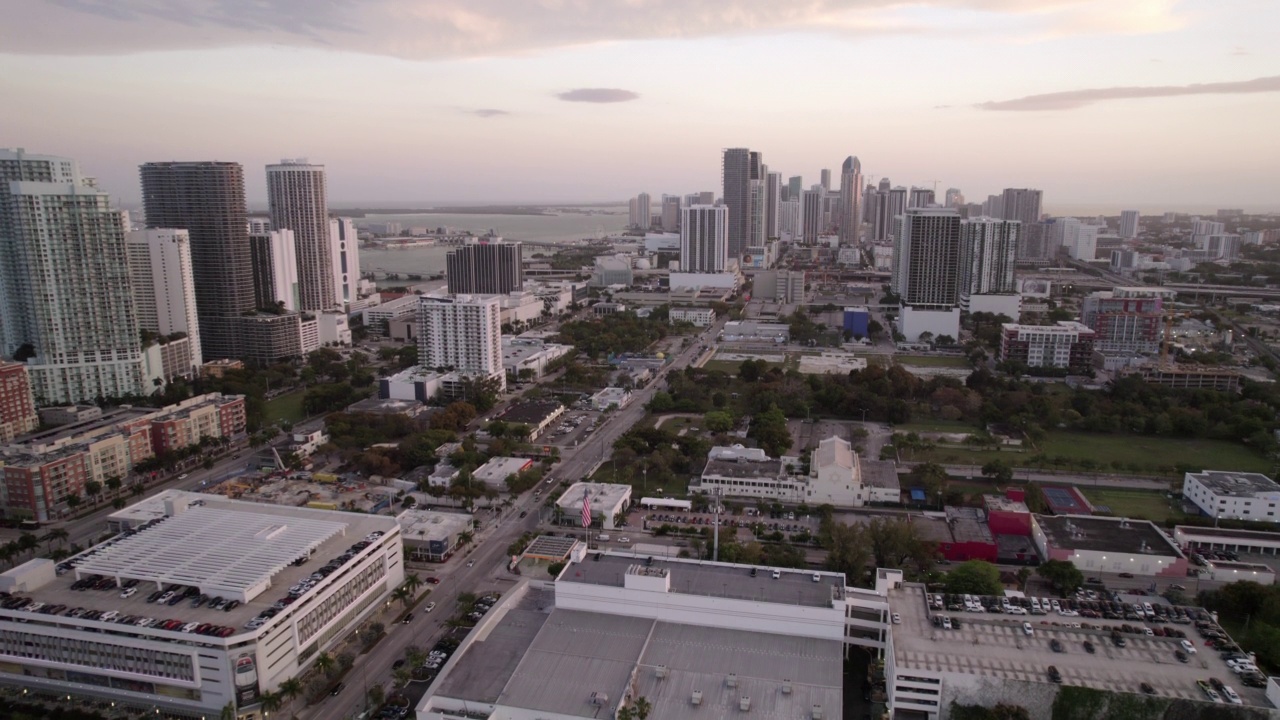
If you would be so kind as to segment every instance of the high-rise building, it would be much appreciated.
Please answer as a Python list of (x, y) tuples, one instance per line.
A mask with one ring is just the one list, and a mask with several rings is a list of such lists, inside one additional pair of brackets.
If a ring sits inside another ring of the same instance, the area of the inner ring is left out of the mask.
[(931, 189), (916, 187), (910, 189), (907, 208), (920, 207), (928, 207), (935, 204), (935, 192)]
[(1016, 293), (1015, 270), (1021, 226), (1018, 222), (983, 217), (962, 221), (961, 228), (960, 282), (962, 305), (967, 306), (969, 297), (977, 295), (1012, 295)]
[(895, 222), (895, 251), (892, 284), (894, 292), (900, 296), (904, 304), (938, 309), (955, 307), (959, 302), (961, 270), (961, 221), (955, 209), (937, 208), (910, 208)]
[(800, 195), (803, 191), (803, 176), (792, 176), (788, 178), (787, 189), (787, 194), (788, 200), (795, 201), (800, 201)]
[(700, 204), (709, 205), (716, 204), (715, 195), (714, 191), (699, 191), (699, 198), (696, 204)]
[(1055, 218), (1049, 232), (1049, 245), (1050, 257), (1054, 257), (1060, 252), (1064, 252), (1072, 258), (1088, 262), (1095, 259), (1099, 226), (1083, 223), (1078, 218)]
[(188, 231), (172, 229), (150, 229), (127, 233), (128, 254), (139, 328), (166, 336), (181, 332), (188, 337), (192, 364), (197, 367), (204, 362), (200, 341), (199, 324)]
[(680, 197), (675, 195), (668, 195), (664, 194), (662, 197), (661, 214), (661, 224), (663, 232), (678, 232), (681, 214), (681, 208)]
[(681, 224), (681, 241), (680, 264), (681, 272), (698, 273), (720, 273), (726, 271), (728, 259), (728, 209), (723, 206), (698, 205), (683, 209), (683, 218)]
[(799, 199), (783, 201), (779, 209), (779, 225), (780, 233), (793, 240), (801, 236), (803, 229), (802, 222), (801, 203)]
[(780, 223), (779, 216), (782, 191), (781, 174), (776, 172), (768, 172), (766, 178), (766, 212), (765, 231), (767, 240), (780, 237)]
[(18, 435), (36, 430), (40, 423), (26, 366), (23, 363), (0, 361), (0, 443), (7, 443)]
[(299, 311), (299, 280), (295, 233), (291, 230), (284, 229), (249, 236), (250, 243), (256, 307), (262, 309)]
[(872, 183), (867, 183), (862, 193), (862, 214), (861, 221), (864, 223), (874, 223), (875, 216), (877, 187)]
[(760, 248), (764, 246), (767, 238), (766, 233), (766, 185), (767, 167), (763, 162), (761, 153), (752, 151), (749, 158), (749, 213), (748, 232), (745, 247), (732, 257), (740, 259), (746, 254), (748, 248)]
[(501, 298), (493, 296), (473, 296), (463, 294), (450, 297), (427, 295), (419, 298), (419, 363), (424, 367), (434, 369), (448, 369), (466, 377), (489, 377), (503, 381), (505, 375), (502, 363)]
[(446, 259), (446, 274), (449, 294), (505, 294), (523, 289), (522, 244), (501, 242), (469, 242), (450, 251)]
[(802, 239), (805, 244), (816, 244), (819, 235), (823, 229), (823, 221), (822, 202), (825, 194), (820, 188), (803, 192), (801, 196), (801, 217)]
[(1023, 189), (1008, 188), (1003, 191), (999, 215), (992, 215), (1008, 220), (1016, 220), (1027, 226), (1039, 221), (1041, 216), (1042, 191), (1034, 189)]
[(1121, 238), (1128, 239), (1135, 239), (1138, 235), (1139, 229), (1140, 213), (1136, 210), (1126, 210), (1121, 212), (1120, 221), (1119, 234)]
[(758, 155), (745, 148), (730, 148), (723, 151), (722, 179), (723, 183), (723, 201), (729, 212), (728, 233), (729, 255), (740, 259), (748, 245), (751, 232), (751, 168), (753, 154), (758, 159)]
[(982, 210), (981, 214), (985, 216), (1002, 218), (1004, 217), (1003, 208), (1003, 195), (989, 195), (986, 200), (982, 205)]
[(863, 186), (860, 160), (855, 156), (848, 156), (842, 166), (840, 191), (841, 201), (841, 217), (839, 223), (839, 236), (841, 244), (854, 244), (858, 243), (863, 214), (862, 198)]
[(829, 193), (831, 189), (831, 185), (832, 173), (830, 169), (822, 169), (820, 172), (820, 184), (821, 188), (825, 193)]
[(908, 196), (907, 188), (900, 186), (889, 188), (885, 187), (887, 180), (881, 182), (881, 187), (876, 194), (875, 216), (873, 223), (873, 239), (877, 241), (884, 241), (890, 238), (894, 230), (896, 218), (902, 215), (907, 208)]
[(277, 230), (288, 229), (294, 232), (298, 261), (299, 311), (320, 311), (334, 308), (335, 297), (325, 172), (324, 165), (309, 164), (305, 159), (282, 160), (280, 164), (266, 166), (270, 213), (273, 227)]
[(330, 246), (332, 255), (331, 262), (334, 274), (335, 306), (341, 308), (358, 299), (358, 286), (360, 278), (359, 251), (357, 231), (354, 222), (351, 218), (330, 218), (329, 227)]
[(160, 162), (143, 164), (140, 170), (147, 228), (187, 229), (190, 239), (190, 251), (203, 356), (206, 360), (239, 357), (239, 318), (256, 307), (244, 190), (243, 170), (239, 164), (226, 162)]
[(959, 207), (965, 205), (965, 199), (960, 189), (956, 188), (948, 188), (945, 194), (945, 207)]
[(0, 288), (0, 319), (4, 355), (26, 362), (33, 393), (39, 404), (74, 403), (149, 393), (154, 388), (144, 388), (142, 355), (122, 218), (109, 196), (80, 174), (77, 163), (67, 158), (28, 154), (21, 150), (0, 150)]
[(636, 229), (647, 230), (651, 227), (652, 222), (650, 196), (648, 193), (640, 193), (633, 201), (631, 209), (630, 220), (630, 225)]
[(1176, 296), (1175, 291), (1152, 287), (1117, 287), (1110, 291), (1094, 292), (1084, 298), (1081, 304), (1081, 322), (1095, 331), (1095, 348), (1102, 352), (1112, 354), (1157, 353), (1160, 348), (1164, 301), (1173, 301)]

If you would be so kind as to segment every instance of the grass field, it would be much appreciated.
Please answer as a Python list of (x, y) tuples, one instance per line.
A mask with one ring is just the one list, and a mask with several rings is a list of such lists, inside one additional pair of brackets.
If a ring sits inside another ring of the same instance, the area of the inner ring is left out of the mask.
[(981, 465), (997, 458), (1015, 467), (1037, 467), (1034, 456), (1046, 460), (1039, 465), (1046, 468), (1092, 470), (1140, 475), (1169, 475), (1176, 464), (1185, 463), (1198, 468), (1261, 472), (1269, 472), (1273, 469), (1270, 462), (1243, 445), (1213, 440), (1057, 432), (1051, 434), (1033, 449), (978, 450), (967, 447), (941, 447), (905, 456), (905, 460), (933, 461), (948, 464), (966, 464)]
[(1177, 501), (1168, 499), (1163, 493), (1111, 488), (1092, 488), (1080, 485), (1080, 490), (1092, 504), (1106, 506), (1113, 516), (1145, 519), (1160, 523), (1170, 518), (1179, 519), (1186, 516), (1176, 507)]
[(921, 433), (968, 433), (977, 432), (978, 428), (974, 424), (961, 421), (938, 420), (924, 420), (893, 426), (893, 433), (908, 433), (912, 432)]
[(894, 360), (901, 365), (924, 367), (946, 367), (967, 368), (971, 367), (971, 363), (964, 357), (932, 356), (904, 355), (897, 355)]
[(265, 402), (264, 423), (276, 423), (282, 420), (295, 424), (301, 422), (307, 417), (303, 407), (303, 400), (305, 392), (300, 390), (273, 398)]
[[(615, 470), (612, 460), (603, 463), (590, 478), (589, 482), (630, 484), (633, 488), (633, 494), (636, 499), (649, 495), (654, 495), (659, 486), (655, 481), (645, 482), (641, 473), (637, 469), (633, 480), (628, 481), (625, 471)], [(664, 496), (684, 499), (688, 494), (687, 480), (675, 478), (667, 478), (661, 486)]]

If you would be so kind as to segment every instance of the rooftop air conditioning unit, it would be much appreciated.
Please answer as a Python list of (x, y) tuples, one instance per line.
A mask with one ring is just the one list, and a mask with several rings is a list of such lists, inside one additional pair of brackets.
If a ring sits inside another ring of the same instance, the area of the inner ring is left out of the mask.
[(701, 690), (694, 690), (692, 693), (691, 703), (696, 706), (700, 705), (702, 701), (703, 694)]
[(745, 712), (750, 710), (751, 700), (749, 696), (741, 696), (739, 703), (739, 707), (741, 711)]
[(737, 674), (732, 673), (727, 676), (726, 683), (727, 687), (732, 688), (736, 688), (738, 685), (737, 678)]
[(823, 710), (821, 705), (816, 705), (816, 704), (812, 706), (812, 720), (822, 720), (823, 716)]
[(598, 706), (605, 706), (608, 704), (609, 700), (607, 693), (596, 691), (591, 694), (591, 704)]
[(792, 693), (793, 689), (790, 679), (784, 679), (782, 687), (782, 693), (785, 695), (789, 695)]
[(664, 679), (668, 677), (669, 671), (666, 665), (658, 665), (656, 669), (656, 676), (660, 679)]

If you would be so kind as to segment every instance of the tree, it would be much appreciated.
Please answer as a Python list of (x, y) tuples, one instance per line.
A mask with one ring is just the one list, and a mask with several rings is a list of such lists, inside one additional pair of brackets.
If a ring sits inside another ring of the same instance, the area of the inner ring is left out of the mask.
[(304, 688), (300, 680), (296, 678), (290, 678), (281, 682), (278, 688), (279, 692), (285, 697), (291, 701), (302, 694)]
[(402, 585), (394, 590), (391, 595), (392, 599), (402, 602), (402, 606), (407, 607), (412, 600), (412, 595), (405, 586)]
[(822, 544), (828, 551), (826, 566), (830, 570), (843, 573), (849, 585), (855, 586), (861, 583), (871, 556), (870, 543), (867, 541), (865, 527), (860, 524), (849, 525), (842, 523), (829, 522), (824, 518), (823, 525), (829, 525), (821, 535)]
[(368, 696), (369, 704), (374, 707), (381, 706), (385, 700), (385, 689), (379, 684), (375, 684), (368, 689)]
[(259, 700), (263, 709), (268, 712), (277, 710), (281, 707), (283, 699), (281, 694), (277, 692), (264, 692), (259, 695)]
[(939, 499), (946, 486), (949, 477), (944, 467), (935, 463), (927, 462), (916, 465), (908, 475), (909, 488), (921, 488), (925, 492), (926, 504)]
[(791, 434), (787, 426), (786, 414), (774, 403), (765, 412), (757, 414), (752, 420), (747, 436), (755, 439), (760, 446), (769, 455), (773, 457), (779, 457), (789, 449), (793, 441)]
[(103, 487), (101, 482), (90, 480), (84, 484), (85, 493), (96, 503), (97, 497), (102, 491)]
[(644, 697), (642, 696), (637, 698), (633, 703), (634, 715), (637, 720), (646, 720), (652, 710), (651, 703)]
[(716, 432), (726, 432), (732, 429), (734, 425), (733, 417), (728, 412), (720, 411), (707, 412), (704, 418), (704, 424), (709, 431)]
[(998, 568), (993, 564), (979, 560), (971, 560), (961, 564), (946, 574), (944, 581), (946, 592), (956, 594), (993, 595), (1000, 595), (1003, 591)]
[(65, 497), (65, 501), (69, 508), (74, 511), (81, 503), (81, 499), (79, 495), (75, 493), (71, 493)]
[(743, 360), (739, 367), (738, 377), (745, 382), (757, 382), (766, 366), (763, 362), (758, 362), (752, 359)]
[(404, 585), (408, 588), (410, 592), (416, 594), (416, 590), (424, 583), (417, 573), (407, 573), (405, 576)]
[(1038, 483), (1032, 482), (1026, 485), (1024, 497), (1024, 501), (1031, 513), (1043, 513), (1047, 511), (1048, 507), (1047, 501)]
[(330, 669), (334, 667), (334, 660), (328, 653), (322, 652), (316, 656), (314, 663), (317, 670), (326, 675)]
[(554, 563), (549, 565), (547, 569), (550, 576), (554, 578), (558, 576), (563, 570), (565, 566), (565, 563)]
[(1046, 580), (1063, 596), (1073, 593), (1084, 584), (1084, 575), (1072, 562), (1060, 560), (1049, 560), (1039, 566), (1035, 573)]
[(1008, 485), (1013, 479), (1013, 470), (1008, 464), (1001, 460), (992, 460), (982, 466), (981, 470), (983, 475), (989, 478), (998, 485)]

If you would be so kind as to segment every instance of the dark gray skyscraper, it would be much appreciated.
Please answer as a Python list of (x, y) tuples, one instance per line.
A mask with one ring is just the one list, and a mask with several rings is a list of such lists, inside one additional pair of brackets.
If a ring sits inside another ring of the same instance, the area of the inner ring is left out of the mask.
[(256, 309), (248, 231), (242, 166), (235, 162), (160, 162), (141, 165), (140, 171), (147, 228), (187, 229), (190, 239), (190, 251), (203, 353), (205, 360), (240, 356), (239, 318), (244, 312)]
[(841, 243), (856, 244), (858, 239), (859, 232), (864, 211), (862, 205), (863, 184), (860, 160), (855, 156), (848, 156), (842, 166), (840, 191), (841, 201), (841, 217), (839, 223), (839, 235)]
[(522, 243), (478, 242), (460, 246), (447, 254), (447, 272), (448, 292), (452, 294), (505, 294), (521, 289), (523, 285)]
[(780, 224), (779, 215), (782, 189), (780, 173), (771, 172), (767, 173), (766, 189), (766, 214), (765, 229), (766, 239), (780, 237)]
[(892, 288), (901, 298), (903, 305), (939, 310), (949, 310), (959, 303), (961, 270), (961, 219), (954, 209), (930, 208), (911, 208), (895, 220)]
[(751, 185), (752, 175), (751, 168), (753, 157), (758, 164), (758, 153), (752, 153), (748, 148), (730, 148), (723, 151), (723, 192), (722, 196), (724, 204), (728, 209), (728, 253), (730, 257), (741, 258), (747, 245), (751, 230)]
[(803, 192), (803, 180), (802, 176), (793, 176), (788, 179), (787, 188), (787, 199), (793, 201), (799, 201), (801, 193)]
[(1015, 220), (1020, 222), (1026, 227), (1039, 222), (1041, 213), (1042, 190), (1028, 189), (1007, 188), (1003, 192), (1001, 200), (1000, 212), (992, 215), (1008, 220)]

